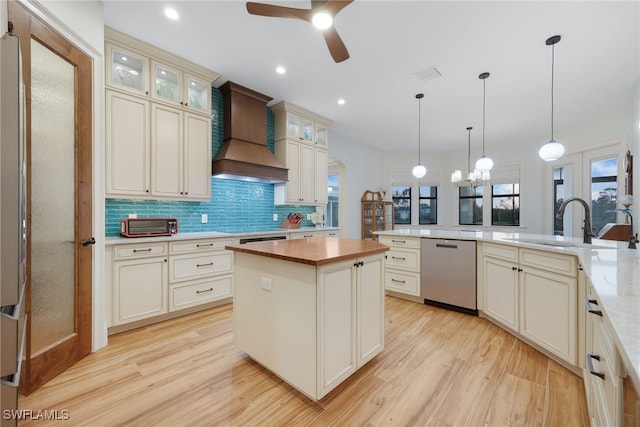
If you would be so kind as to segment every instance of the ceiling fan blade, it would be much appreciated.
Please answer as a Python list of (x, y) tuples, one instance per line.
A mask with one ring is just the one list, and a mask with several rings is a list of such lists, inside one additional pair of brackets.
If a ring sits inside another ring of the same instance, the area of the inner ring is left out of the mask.
[(323, 31), (323, 34), (331, 55), (336, 63), (342, 62), (350, 58), (347, 48), (338, 34), (335, 28), (333, 26)]
[[(329, 0), (323, 3), (326, 3), (320, 7), (324, 9), (334, 17), (344, 8), (354, 1), (352, 0), (346, 0), (348, 1), (340, 0)], [(313, 7), (315, 8), (315, 4)], [(311, 2), (314, 3), (316, 2)]]
[(271, 17), (294, 18), (311, 22), (312, 13), (310, 9), (301, 9), (275, 5), (251, 2), (247, 2), (246, 6), (248, 13), (255, 15)]

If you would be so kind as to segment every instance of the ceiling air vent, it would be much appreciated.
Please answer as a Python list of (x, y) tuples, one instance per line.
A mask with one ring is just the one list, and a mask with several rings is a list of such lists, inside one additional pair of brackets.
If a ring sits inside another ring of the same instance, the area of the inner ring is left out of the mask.
[(435, 67), (437, 66), (432, 66), (416, 72), (413, 74), (419, 79), (423, 81), (428, 81), (436, 78), (441, 76), (442, 75), (440, 71)]

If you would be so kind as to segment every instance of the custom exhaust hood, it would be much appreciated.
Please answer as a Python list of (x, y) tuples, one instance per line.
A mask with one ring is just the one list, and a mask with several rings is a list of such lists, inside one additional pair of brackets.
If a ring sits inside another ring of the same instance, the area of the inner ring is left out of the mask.
[(288, 170), (277, 160), (272, 152), (267, 148), (267, 127), (266, 123), (267, 103), (273, 99), (247, 88), (229, 81), (219, 88), (224, 96), (224, 136), (223, 143), (212, 162), (212, 177), (255, 182), (274, 183), (288, 181)]

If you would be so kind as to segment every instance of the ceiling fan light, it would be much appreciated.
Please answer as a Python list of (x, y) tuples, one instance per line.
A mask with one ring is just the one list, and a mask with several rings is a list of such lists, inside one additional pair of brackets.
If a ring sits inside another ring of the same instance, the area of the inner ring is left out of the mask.
[(419, 179), (425, 176), (426, 174), (426, 167), (421, 164), (418, 164), (413, 168), (412, 173), (415, 178)]
[(486, 156), (482, 156), (476, 161), (475, 168), (480, 172), (487, 172), (491, 170), (493, 166), (493, 160), (490, 158)]
[(332, 25), (333, 19), (331, 15), (326, 12), (317, 12), (312, 18), (312, 22), (315, 27), (319, 29), (324, 30), (328, 28)]
[(552, 139), (541, 147), (539, 151), (539, 156), (542, 160), (547, 161), (554, 161), (560, 159), (564, 155), (565, 149), (563, 145)]

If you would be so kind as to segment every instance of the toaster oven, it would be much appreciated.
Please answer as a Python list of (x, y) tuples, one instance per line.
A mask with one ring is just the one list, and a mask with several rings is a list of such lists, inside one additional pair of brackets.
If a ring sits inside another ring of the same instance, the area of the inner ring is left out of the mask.
[(167, 236), (178, 233), (178, 222), (176, 218), (122, 218), (120, 221), (120, 235), (126, 237), (140, 237), (163, 236)]

